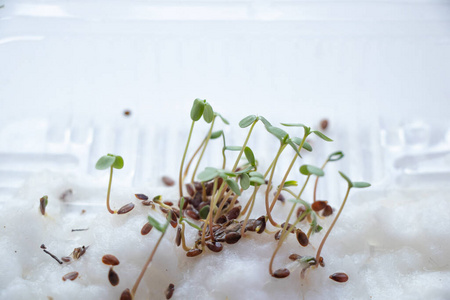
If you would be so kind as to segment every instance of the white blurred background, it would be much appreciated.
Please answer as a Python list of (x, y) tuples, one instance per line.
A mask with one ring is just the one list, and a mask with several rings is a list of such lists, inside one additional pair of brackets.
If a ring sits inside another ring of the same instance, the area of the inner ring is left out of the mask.
[[(237, 122), (248, 114), (261, 114), (273, 122), (302, 122), (315, 127), (323, 117), (330, 121), (329, 135), (336, 140), (336, 149), (330, 146), (326, 150), (344, 150), (349, 157), (347, 171), (356, 179), (378, 183), (395, 178), (397, 184), (413, 185), (425, 178), (450, 178), (450, 2), (442, 0), (370, 1), (90, 1), (46, 1), (0, 0), (0, 130), (0, 194), (13, 193), (30, 173), (44, 169), (81, 171), (95, 174), (94, 165), (99, 156), (109, 152), (123, 154), (128, 168), (120, 175), (124, 181), (136, 184), (155, 184), (162, 173), (175, 176), (190, 122), (189, 111), (194, 98), (206, 99), (237, 128)], [(253, 142), (264, 148), (274, 138), (263, 136)], [(231, 142), (241, 143), (243, 133), (239, 131)], [(122, 113), (127, 109), (132, 112), (128, 118)]]

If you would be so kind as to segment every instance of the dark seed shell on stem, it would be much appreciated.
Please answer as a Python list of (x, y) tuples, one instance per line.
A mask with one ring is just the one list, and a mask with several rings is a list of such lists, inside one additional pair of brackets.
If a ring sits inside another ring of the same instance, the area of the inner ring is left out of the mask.
[(149, 223), (147, 223), (149, 222), (145, 223), (141, 230), (141, 235), (146, 235), (152, 230), (153, 226)]
[(259, 217), (256, 221), (257, 226), (256, 229), (258, 234), (259, 234), (263, 233), (266, 227), (266, 223), (265, 216), (263, 216)]
[(342, 272), (338, 272), (329, 276), (329, 278), (337, 282), (342, 283), (348, 281), (348, 275)]
[[(285, 202), (285, 198), (283, 194), (280, 193), (277, 199), (277, 200), (282, 202), (283, 204)], [(277, 192), (274, 192), (274, 196), (275, 196)]]
[(168, 206), (173, 206), (173, 202), (169, 201), (163, 201), (164, 204)]
[(175, 181), (171, 178), (167, 176), (163, 176), (162, 179), (163, 183), (167, 186), (171, 186), (175, 185)]
[(218, 242), (212, 242), (208, 241), (207, 243), (206, 241), (206, 245), (211, 251), (215, 252), (219, 252), (222, 251), (223, 247), (224, 246), (220, 243)]
[[(288, 223), (286, 227), (286, 231), (288, 231), (292, 226), (292, 224)], [(285, 223), (282, 223), (281, 226), (283, 229), (285, 225)], [(290, 232), (293, 233), (294, 233), (295, 227), (293, 231)]]
[(72, 272), (65, 274), (62, 278), (63, 281), (69, 280), (73, 281), (74, 280), (78, 277), (79, 273), (75, 271), (73, 272)]
[(322, 216), (325, 217), (326, 217), (332, 214), (333, 212), (333, 208), (329, 205), (327, 205), (324, 209), (322, 213)]
[[(304, 206), (300, 206), (297, 210), (296, 215), (298, 219), (305, 211), (305, 207)], [(300, 221), (303, 221), (306, 217), (305, 215)]]
[(171, 299), (172, 296), (174, 292), (174, 284), (170, 283), (165, 292), (166, 299)]
[(276, 240), (279, 240), (280, 239), (282, 230), (280, 230), (276, 232), (274, 236), (275, 241)]
[(108, 276), (109, 282), (110, 282), (112, 286), (117, 286), (119, 283), (119, 277), (117, 273), (113, 270), (113, 267), (111, 267), (109, 271)]
[(302, 256), (298, 254), (291, 254), (289, 257), (290, 260), (294, 261), (298, 260), (302, 258)]
[(140, 200), (148, 200), (148, 196), (147, 196), (144, 194), (135, 194), (135, 197)]
[(288, 269), (284, 268), (283, 269), (279, 269), (274, 272), (272, 276), (276, 278), (284, 278), (290, 275), (290, 271)]
[(182, 239), (181, 233), (182, 231), (180, 227), (178, 227), (177, 230), (176, 239), (175, 237), (175, 242), (177, 246), (180, 246), (181, 242), (181, 237)]
[(168, 214), (169, 210), (161, 206), (159, 206), (160, 210), (165, 214)]
[(306, 247), (309, 243), (308, 237), (307, 236), (301, 229), (297, 229), (296, 232), (296, 236), (298, 241), (301, 246)]
[(225, 242), (229, 244), (233, 244), (237, 243), (240, 239), (241, 238), (241, 234), (238, 232), (230, 232), (225, 235)]
[(194, 196), (195, 192), (196, 192), (194, 187), (191, 183), (187, 183), (186, 185), (185, 183), (186, 189), (187, 191), (190, 196)]
[(152, 200), (144, 200), (143, 202), (142, 200), (142, 205), (147, 206), (153, 206), (154, 205)]
[(45, 198), (43, 197), (41, 198), (40, 199), (40, 206), (39, 206), (41, 214), (44, 215), (45, 215), (45, 209), (46, 207), (45, 202)]
[(317, 212), (322, 210), (323, 209), (327, 206), (327, 201), (322, 201), (318, 200), (320, 201), (316, 201), (311, 204), (311, 208), (315, 211)]
[(120, 262), (119, 261), (114, 255), (110, 254), (107, 254), (102, 257), (102, 262), (107, 265), (116, 266), (114, 265), (119, 265)]
[(237, 207), (234, 207), (228, 212), (227, 217), (228, 220), (233, 220), (237, 218), (239, 216), (241, 208), (240, 206), (235, 206)]
[[(188, 197), (183, 198), (185, 199), (184, 203), (184, 207), (182, 208), (183, 210), (187, 208), (189, 201), (187, 198)], [(178, 202), (178, 206), (179, 208), (181, 204), (181, 200), (179, 200)]]
[(131, 293), (129, 289), (128, 288), (124, 290), (121, 295), (120, 300), (133, 300), (132, 294)]
[(325, 265), (324, 260), (322, 256), (320, 256), (319, 260), (319, 264), (321, 267), (325, 267)]
[(129, 212), (133, 209), (135, 205), (133, 203), (129, 203), (125, 205), (120, 208), (117, 212), (117, 214), (124, 214)]
[(192, 249), (186, 252), (186, 254), (187, 257), (194, 257), (199, 255), (203, 252), (202, 251), (201, 249)]

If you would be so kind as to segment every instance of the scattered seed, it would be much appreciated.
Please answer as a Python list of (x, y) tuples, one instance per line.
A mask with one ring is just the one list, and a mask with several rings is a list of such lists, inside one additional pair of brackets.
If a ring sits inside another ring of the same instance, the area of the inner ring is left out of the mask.
[(176, 239), (175, 237), (175, 242), (177, 246), (180, 246), (181, 242), (181, 233), (182, 231), (180, 227), (178, 227), (177, 230)]
[(144, 200), (143, 202), (142, 200), (142, 204), (145, 206), (154, 206), (154, 204), (152, 200)]
[(85, 211), (87, 210), (83, 209), (81, 210), (81, 214), (83, 214), (87, 212)]
[(256, 232), (259, 234), (263, 233), (266, 227), (266, 221), (265, 216), (263, 216), (259, 217), (256, 221), (257, 226), (256, 228)]
[(131, 115), (131, 111), (127, 109), (128, 110), (124, 110), (123, 114), (125, 115), (123, 116), (129, 117)]
[(220, 243), (218, 242), (212, 242), (208, 241), (207, 243), (206, 241), (206, 245), (211, 251), (215, 252), (219, 252), (222, 251), (223, 247), (224, 246)]
[(186, 189), (187, 191), (190, 196), (194, 196), (196, 192), (195, 188), (191, 183), (187, 183), (186, 185), (185, 183)]
[(294, 261), (298, 260), (302, 258), (302, 256), (297, 254), (291, 254), (289, 257), (290, 260)]
[(68, 199), (68, 197), (72, 196), (73, 192), (72, 189), (69, 189), (65, 191), (60, 195), (59, 199), (62, 201), (67, 201)]
[(296, 232), (296, 236), (298, 241), (301, 246), (306, 247), (309, 243), (308, 237), (307, 236), (301, 229), (297, 229)]
[(237, 207), (234, 207), (228, 212), (227, 217), (228, 220), (233, 220), (237, 218), (239, 216), (241, 208), (240, 206), (235, 206)]
[(322, 119), (320, 122), (320, 127), (322, 130), (326, 130), (329, 124), (329, 121), (326, 119)]
[(327, 205), (324, 209), (322, 213), (322, 216), (325, 217), (326, 217), (332, 214), (333, 212), (333, 208), (329, 205)]
[(279, 269), (274, 272), (272, 276), (276, 278), (284, 278), (290, 275), (290, 271), (288, 269), (284, 268), (283, 269)]
[(237, 243), (240, 239), (241, 238), (241, 234), (238, 232), (230, 232), (225, 235), (225, 242), (229, 244), (233, 244)]
[(148, 200), (148, 196), (147, 196), (144, 194), (135, 194), (135, 197), (140, 200)]
[(112, 268), (111, 266), (108, 275), (109, 282), (110, 282), (112, 286), (117, 286), (119, 283), (119, 277), (117, 273), (113, 270), (113, 266)]
[(342, 272), (337, 272), (339, 273), (335, 273), (329, 276), (329, 278), (337, 282), (342, 283), (348, 281), (348, 275)]
[(78, 277), (79, 273), (75, 271), (73, 272), (72, 272), (65, 274), (62, 278), (63, 281), (69, 280), (73, 281), (74, 280)]
[(129, 203), (125, 205), (120, 208), (117, 212), (117, 214), (124, 214), (129, 212), (133, 209), (135, 205), (133, 203)]
[[(187, 198), (189, 197), (185, 197), (184, 205), (183, 205), (184, 207), (182, 208), (183, 210), (187, 208), (189, 201)], [(180, 207), (181, 203), (181, 199), (180, 201), (179, 199), (178, 204), (177, 206)]]
[(146, 235), (152, 230), (153, 226), (149, 223), (147, 223), (149, 222), (145, 223), (141, 230), (141, 235)]
[(102, 257), (102, 262), (107, 265), (116, 266), (114, 265), (119, 265), (120, 262), (119, 261), (114, 255), (110, 254), (107, 254)]
[(168, 206), (173, 206), (173, 202), (169, 201), (164, 201), (163, 203)]
[(159, 206), (160, 210), (165, 214), (168, 214), (169, 210), (161, 206)]
[(46, 249), (46, 246), (43, 244), (41, 244), (40, 248), (42, 249)]
[(194, 257), (199, 255), (203, 252), (202, 251), (201, 249), (192, 249), (186, 252), (186, 254), (187, 257)]
[(75, 259), (79, 259), (82, 255), (84, 255), (86, 251), (89, 248), (84, 246), (83, 246), (81, 247), (75, 248), (72, 253), (72, 257)]
[(322, 210), (323, 209), (327, 206), (327, 201), (316, 201), (312, 203), (311, 207), (313, 210), (317, 212)]
[(40, 206), (39, 206), (41, 214), (44, 215), (45, 215), (45, 211), (48, 201), (48, 197), (46, 196), (42, 196), (44, 197), (40, 198)]
[(189, 209), (185, 210), (185, 212), (186, 215), (194, 220), (200, 220), (200, 215), (199, 217), (198, 213), (193, 210)]
[(133, 300), (132, 294), (131, 293), (129, 289), (128, 288), (124, 290), (121, 295), (120, 300)]
[(166, 299), (171, 299), (172, 296), (174, 292), (174, 284), (170, 283), (165, 292)]
[(67, 256), (63, 256), (65, 257), (61, 257), (61, 259), (62, 261), (67, 263), (71, 261), (71, 257)]
[(175, 185), (175, 181), (171, 178), (167, 176), (163, 176), (162, 179), (163, 183), (167, 186), (171, 186)]

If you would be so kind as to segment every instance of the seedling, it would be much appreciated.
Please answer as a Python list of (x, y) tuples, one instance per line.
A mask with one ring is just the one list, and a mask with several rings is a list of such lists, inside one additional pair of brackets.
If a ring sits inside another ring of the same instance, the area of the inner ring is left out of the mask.
[(107, 154), (107, 155), (100, 157), (95, 166), (95, 168), (99, 170), (110, 169), (110, 174), (108, 187), (106, 200), (106, 204), (108, 211), (112, 214), (124, 214), (130, 212), (134, 208), (134, 204), (132, 203), (127, 204), (118, 210), (116, 211), (112, 210), (110, 206), (110, 196), (113, 174), (113, 169), (122, 169), (124, 165), (124, 159), (120, 156), (111, 154)]

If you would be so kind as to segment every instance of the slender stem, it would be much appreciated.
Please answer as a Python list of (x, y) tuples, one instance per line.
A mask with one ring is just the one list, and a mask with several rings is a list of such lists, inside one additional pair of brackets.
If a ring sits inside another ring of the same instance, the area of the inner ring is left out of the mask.
[[(214, 222), (216, 222), (220, 215), (224, 206), (227, 201), (224, 199), (228, 199), (229, 195), (230, 196), (232, 192), (231, 188), (230, 191), (227, 192), (223, 198), (223, 199), (217, 211), (215, 216), (214, 217)], [(242, 193), (242, 190), (241, 191)]]
[(110, 199), (110, 194), (112, 182), (113, 172), (113, 166), (111, 166), (110, 171), (109, 186), (108, 184), (107, 196), (106, 203), (108, 211), (112, 214), (116, 213), (110, 207), (110, 203), (109, 205)]
[(162, 239), (165, 234), (166, 230), (160, 235), (160, 236), (158, 240), (149, 257), (144, 265), (144, 266), (131, 291), (132, 296), (134, 297), (135, 294), (140, 282), (142, 279), (148, 267), (151, 262), (158, 247)]
[(187, 247), (185, 240), (185, 226), (184, 222), (181, 222), (182, 229), (181, 236), (182, 246), (185, 251), (188, 251), (192, 249), (192, 248)]
[(318, 262), (320, 257), (321, 251), (327, 238), (329, 235), (329, 234), (333, 228), (341, 213), (347, 200), (351, 187), (352, 186), (349, 186), (346, 193), (345, 197), (337, 214), (335, 218), (330, 226), (321, 242), (321, 243), (317, 251), (316, 258), (316, 262)]
[(253, 208), (255, 202), (255, 198), (257, 189), (255, 188), (251, 198), (252, 199), (248, 201), (250, 202), (251, 200), (251, 205), (241, 228), (241, 235), (243, 238), (245, 230), (245, 229), (249, 218)]
[(265, 203), (266, 211), (268, 218), (268, 219), (273, 226), (277, 226), (278, 225), (276, 221), (274, 221), (271, 215), (271, 210), (273, 209), (269, 209), (269, 195), (271, 190), (271, 186), (276, 165), (281, 154), (284, 149), (285, 149), (286, 145), (281, 143), (278, 151), (273, 161), (272, 169), (270, 174), (265, 195)]
[(209, 219), (212, 214), (213, 208), (213, 204), (215, 197), (215, 195), (217, 188), (218, 179), (216, 178), (215, 177), (214, 182), (212, 196), (211, 195), (210, 209), (208, 213), (208, 215), (203, 226), (205, 226), (202, 228), (201, 243), (203, 249), (205, 247), (205, 243), (206, 229), (208, 224), (207, 220), (209, 220)]
[(203, 157), (205, 151), (210, 140), (210, 139), (215, 121), (215, 116), (214, 116), (207, 136), (204, 143), (203, 148), (196, 165), (193, 172), (191, 179), (191, 182), (194, 182), (195, 176), (197, 172), (198, 168)]
[(187, 152), (191, 138), (195, 122), (196, 121), (192, 121), (192, 122), (188, 138), (184, 152), (181, 163), (180, 167), (179, 178), (179, 191), (180, 197), (183, 197), (183, 191), (182, 187), (183, 183), (182, 172), (183, 174), (184, 160), (185, 162)]
[(239, 153), (234, 165), (232, 169), (232, 171), (233, 173), (236, 169), (241, 158), (245, 148), (247, 144), (252, 132), (254, 127), (256, 124), (258, 120), (257, 118), (252, 124), (249, 130), (248, 134), (240, 152)]
[[(287, 227), (290, 219), (292, 215), (295, 210), (296, 204), (298, 203), (293, 203), (293, 204), (287, 218), (286, 217), (286, 221), (284, 225), (282, 234), (282, 236), (284, 232), (285, 233)], [(300, 199), (303, 192), (304, 191), (307, 184), (311, 175), (308, 175), (306, 180), (301, 190), (297, 196), (296, 199)]]
[[(313, 202), (316, 202), (316, 194), (317, 188), (319, 177), (320, 176), (317, 176), (315, 182), (313, 196)], [(329, 160), (328, 158), (324, 163), (321, 168), (323, 170), (328, 162)]]
[(198, 153), (201, 149), (203, 145), (205, 142), (206, 138), (205, 138), (196, 150), (195, 152), (189, 161), (187, 165), (183, 174), (182, 181), (184, 182), (185, 179), (189, 170), (190, 166), (192, 163), (194, 159)]

